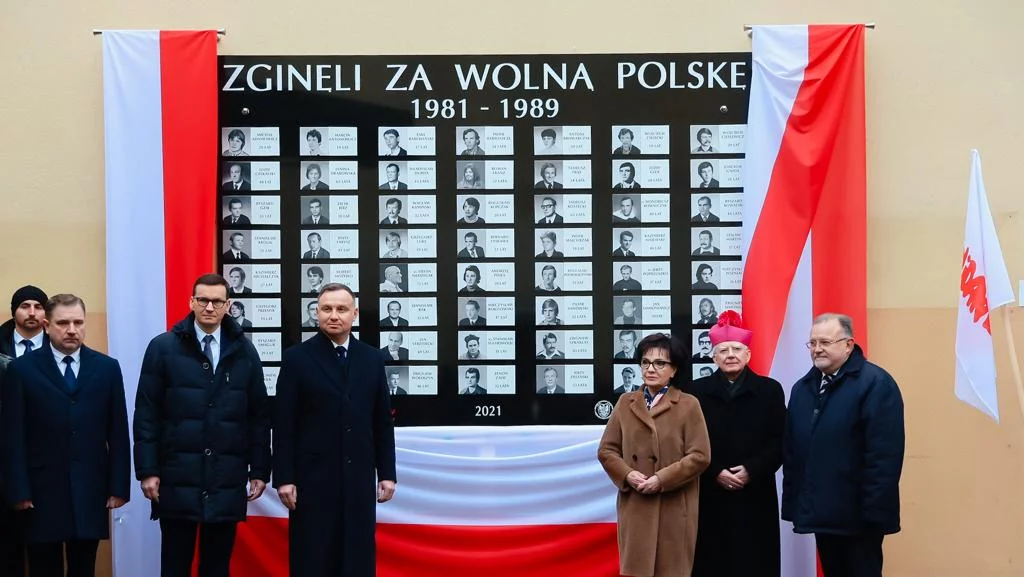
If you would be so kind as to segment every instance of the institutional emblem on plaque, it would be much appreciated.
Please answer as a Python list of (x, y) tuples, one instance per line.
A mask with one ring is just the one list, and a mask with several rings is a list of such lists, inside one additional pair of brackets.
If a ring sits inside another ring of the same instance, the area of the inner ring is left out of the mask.
[(607, 420), (610, 416), (612, 412), (613, 407), (612, 403), (606, 400), (602, 400), (595, 404), (594, 412), (597, 417), (603, 420)]

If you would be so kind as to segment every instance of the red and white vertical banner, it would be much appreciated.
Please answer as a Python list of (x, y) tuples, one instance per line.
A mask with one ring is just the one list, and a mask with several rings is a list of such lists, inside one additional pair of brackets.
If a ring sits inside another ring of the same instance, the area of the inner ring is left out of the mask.
[[(193, 280), (200, 275), (214, 270), (217, 164), (217, 40), (216, 31), (105, 31), (102, 36), (104, 93), (108, 352), (120, 361), (126, 384), (127, 402), (131, 418), (142, 358), (149, 340), (187, 314)], [(159, 527), (150, 518), (150, 507), (136, 482), (129, 504), (115, 512), (112, 535), (115, 577), (147, 577), (159, 574)]]
[(983, 180), (980, 155), (977, 150), (971, 150), (971, 168), (961, 275), (955, 354), (956, 358), (955, 393), (958, 398), (999, 422), (996, 371), (990, 320), (991, 312), (997, 308), (1013, 302), (1014, 294), (994, 225)]
[[(867, 351), (866, 280), (866, 154), (863, 25), (835, 26), (753, 26), (753, 63), (746, 145), (743, 235), (743, 312), (746, 325), (754, 331), (751, 368), (778, 379), (787, 389), (808, 370), (811, 362), (804, 345), (814, 316), (826, 311), (851, 315), (858, 343)], [(783, 576), (792, 577), (812, 576), (816, 572), (813, 540), (791, 534), (792, 527), (783, 521)]]

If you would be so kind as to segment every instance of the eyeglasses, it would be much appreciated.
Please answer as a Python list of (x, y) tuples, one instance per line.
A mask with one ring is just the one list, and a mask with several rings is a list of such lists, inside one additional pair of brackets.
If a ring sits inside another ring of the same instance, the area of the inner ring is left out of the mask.
[(194, 302), (198, 304), (201, 307), (205, 309), (208, 305), (212, 305), (215, 310), (218, 310), (222, 308), (227, 304), (227, 300), (215, 299), (211, 299), (203, 297), (193, 297)]
[(827, 348), (834, 344), (848, 340), (852, 340), (852, 336), (833, 340), (827, 340), (823, 339), (819, 340), (811, 340), (805, 343), (806, 349), (812, 350), (820, 346), (823, 348)]
[(642, 370), (646, 370), (653, 366), (657, 371), (661, 371), (667, 366), (673, 365), (672, 362), (659, 359), (652, 361), (646, 359), (640, 360), (640, 366)]
[(549, 203), (543, 203), (541, 206), (541, 207), (546, 208), (552, 208), (556, 205)]

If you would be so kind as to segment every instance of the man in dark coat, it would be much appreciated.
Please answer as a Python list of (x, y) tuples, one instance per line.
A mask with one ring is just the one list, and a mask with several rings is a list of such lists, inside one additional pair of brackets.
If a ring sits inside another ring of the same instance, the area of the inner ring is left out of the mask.
[[(32, 285), (20, 287), (12, 296), (11, 305), (11, 319), (0, 325), (0, 353), (10, 361), (28, 352), (48, 346), (49, 341), (43, 326), (44, 306), (48, 299), (44, 291)], [(25, 549), (18, 531), (17, 514), (9, 507), (0, 507), (0, 576), (11, 575), (21, 577), (25, 572), (24, 565)], [(4, 484), (0, 474), (0, 492)], [(3, 375), (0, 371), (0, 381)]]
[(375, 541), (376, 503), (388, 502), (395, 492), (396, 475), (394, 426), (390, 410), (390, 397), (382, 356), (377, 349), (351, 337), (351, 327), (358, 315), (354, 293), (347, 286), (333, 282), (324, 286), (318, 296), (319, 333), (285, 351), (279, 375), (274, 410), (274, 434), (273, 439), (274, 483), (282, 503), (289, 509), (289, 573), (296, 577), (372, 577), (375, 573)]
[(228, 577), (237, 523), (246, 519), (247, 502), (260, 497), (270, 476), (270, 432), (267, 395), (261, 363), (256, 350), (235, 321), (224, 316), (230, 305), (227, 281), (218, 274), (201, 275), (194, 285), (190, 314), (169, 331), (152, 339), (143, 359), (137, 395), (134, 421), (136, 477), (141, 481), (143, 493), (152, 503), (153, 519), (159, 519), (162, 534), (161, 551), (161, 577), (190, 577), (197, 533), (199, 529), (199, 577)]
[(796, 533), (813, 533), (825, 577), (880, 577), (882, 573), (882, 543), (884, 535), (900, 531), (899, 485), (905, 449), (904, 407), (900, 391), (894, 379), (882, 368), (867, 361), (860, 347), (855, 344), (851, 318), (845, 315), (829, 313), (815, 317), (808, 344), (815, 367), (793, 385), (784, 435), (782, 518), (792, 522)]
[(760, 376), (749, 369), (751, 332), (740, 326), (739, 315), (732, 311), (724, 311), (710, 332), (714, 361), (719, 368), (714, 374), (696, 380), (686, 389), (700, 401), (711, 443), (711, 464), (701, 476), (700, 505), (693, 577), (780, 577), (780, 532), (775, 473), (781, 464), (782, 434), (785, 422), (785, 397), (781, 385), (771, 378)]
[(2, 416), (0, 420), (0, 444), (6, 501), (19, 513), (22, 535), (27, 544), (30, 575), (34, 577), (63, 577), (66, 563), (69, 577), (90, 577), (95, 574), (98, 540), (109, 538), (109, 510), (120, 507), (130, 498), (130, 445), (123, 379), (118, 361), (82, 345), (86, 334), (85, 303), (77, 296), (61, 293), (46, 302), (44, 323), (51, 343), (22, 356), (11, 364), (2, 382)]

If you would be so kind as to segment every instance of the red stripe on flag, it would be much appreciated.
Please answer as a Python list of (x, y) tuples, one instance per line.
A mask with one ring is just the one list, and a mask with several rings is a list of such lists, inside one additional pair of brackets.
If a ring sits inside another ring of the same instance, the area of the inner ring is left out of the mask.
[(188, 311), (185, 295), (191, 295), (193, 282), (198, 276), (213, 271), (215, 261), (217, 156), (219, 143), (217, 125), (217, 31), (162, 31), (160, 35), (163, 148), (166, 294), (167, 326), (177, 323)]
[[(839, 41), (847, 38), (842, 34), (862, 34), (864, 27), (815, 26), (810, 28), (808, 64), (784, 132), (761, 213), (752, 236), (743, 276), (743, 311), (745, 323), (754, 330), (750, 366), (757, 372), (769, 374), (786, 313), (789, 292), (808, 235), (815, 220), (823, 194), (834, 196), (847, 194), (840, 188), (843, 178), (854, 178), (849, 172), (859, 159), (863, 171), (864, 143), (862, 135), (859, 153), (850, 162), (843, 156), (855, 153), (856, 143), (848, 139), (844, 124), (857, 110), (849, 101), (854, 96), (860, 99), (859, 120), (863, 128), (863, 47), (848, 54)], [(833, 226), (835, 235), (864, 233), (849, 230), (857, 221), (830, 220), (820, 227)], [(864, 254), (843, 264), (838, 256), (827, 254), (813, 257), (813, 266), (825, 258), (836, 258), (835, 266), (855, 267), (864, 262)], [(860, 68), (860, 95), (848, 94), (845, 90), (856, 88), (850, 80), (851, 68)], [(825, 279), (817, 269), (814, 273), (816, 297), (819, 279), (827, 283), (835, 282), (833, 278)], [(842, 199), (829, 199), (830, 214), (835, 217), (836, 203), (843, 203)], [(821, 250), (829, 250), (836, 245), (831, 239)]]
[[(393, 524), (377, 524), (377, 577), (454, 577), (484, 575), (488, 577), (519, 577), (537, 574), (539, 567), (545, 575), (563, 575), (575, 577), (615, 577), (619, 576), (616, 525), (611, 523), (529, 526), (452, 526)], [(248, 521), (239, 525), (231, 569), (231, 577), (286, 577), (288, 573), (287, 518), (249, 517)]]
[(813, 311), (815, 315), (827, 312), (839, 312), (852, 317), (858, 343), (867, 353), (866, 260), (867, 243), (866, 238), (866, 145), (864, 47), (865, 26), (811, 26), (809, 30), (809, 70), (828, 74), (829, 95), (833, 105), (827, 111), (829, 115), (818, 120), (835, 128), (830, 137), (827, 169), (823, 174), (821, 198), (812, 230), (812, 269)]

